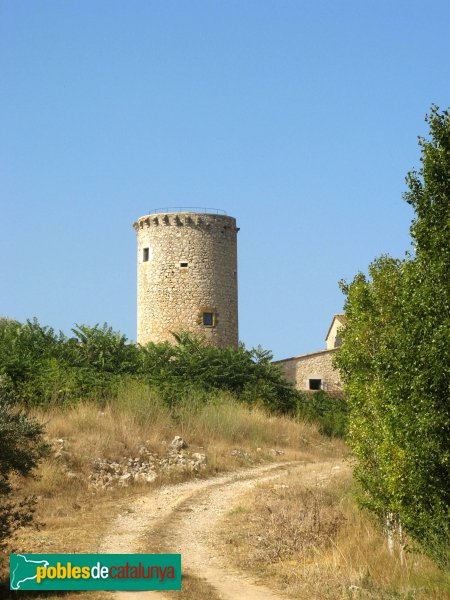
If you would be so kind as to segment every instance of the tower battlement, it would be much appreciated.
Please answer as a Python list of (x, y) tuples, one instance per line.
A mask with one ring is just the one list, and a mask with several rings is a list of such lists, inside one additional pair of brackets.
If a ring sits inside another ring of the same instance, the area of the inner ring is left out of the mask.
[(237, 232), (240, 229), (236, 227), (236, 219), (230, 216), (222, 214), (191, 212), (163, 212), (159, 213), (152, 213), (141, 217), (132, 225), (136, 232), (147, 227), (165, 225), (170, 225), (180, 227), (186, 226), (189, 227), (204, 227), (206, 228), (216, 226), (224, 229)]

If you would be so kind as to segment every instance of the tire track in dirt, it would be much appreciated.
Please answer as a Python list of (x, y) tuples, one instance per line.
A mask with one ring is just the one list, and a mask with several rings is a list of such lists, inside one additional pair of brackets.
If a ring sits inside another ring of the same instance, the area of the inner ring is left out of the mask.
[[(261, 466), (206, 480), (199, 480), (161, 487), (134, 501), (125, 513), (120, 514), (113, 524), (99, 551), (109, 553), (149, 552), (152, 536), (157, 542), (157, 552), (181, 553), (183, 572), (205, 579), (216, 589), (218, 597), (224, 600), (283, 600), (284, 597), (227, 566), (225, 558), (220, 556), (213, 543), (214, 534), (221, 517), (236, 504), (242, 494), (261, 482), (277, 478), (291, 469), (295, 469), (304, 483), (308, 484), (328, 480), (336, 468), (340, 468), (340, 460), (310, 463), (300, 462), (279, 463)], [(159, 591), (117, 592), (113, 596), (119, 600), (161, 600), (167, 596)]]

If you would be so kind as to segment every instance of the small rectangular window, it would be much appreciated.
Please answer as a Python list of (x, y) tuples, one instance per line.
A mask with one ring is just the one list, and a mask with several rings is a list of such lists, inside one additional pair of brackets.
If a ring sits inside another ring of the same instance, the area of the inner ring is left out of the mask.
[(309, 379), (309, 390), (318, 390), (322, 389), (322, 380), (320, 379)]
[(144, 248), (143, 251), (143, 262), (145, 262), (149, 261), (149, 248)]
[(180, 262), (180, 268), (188, 268), (189, 264), (188, 266), (188, 262)]
[(214, 323), (214, 314), (211, 312), (204, 312), (203, 315), (203, 325), (209, 327), (213, 327)]

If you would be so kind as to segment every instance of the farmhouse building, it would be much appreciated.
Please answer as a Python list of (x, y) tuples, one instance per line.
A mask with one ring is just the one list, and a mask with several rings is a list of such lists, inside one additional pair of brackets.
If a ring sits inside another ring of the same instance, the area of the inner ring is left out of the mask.
[(278, 361), (274, 361), (282, 370), (287, 380), (294, 384), (297, 389), (302, 390), (324, 390), (332, 392), (339, 392), (342, 388), (342, 384), (339, 372), (332, 366), (332, 360), (334, 355), (341, 343), (339, 336), (339, 329), (345, 324), (345, 315), (339, 314), (334, 316), (325, 339), (326, 343), (326, 349), (311, 353), (284, 359)]

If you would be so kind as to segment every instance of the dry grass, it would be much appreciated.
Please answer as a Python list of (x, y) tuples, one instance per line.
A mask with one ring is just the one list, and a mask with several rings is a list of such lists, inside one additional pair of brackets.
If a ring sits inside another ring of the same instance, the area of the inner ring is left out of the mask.
[[(163, 456), (174, 435), (180, 435), (188, 441), (192, 450), (202, 449), (208, 455), (208, 466), (204, 475), (235, 468), (244, 464), (260, 462), (268, 458), (267, 451), (273, 448), (282, 449), (286, 455), (298, 457), (303, 453), (318, 453), (322, 456), (333, 456), (346, 451), (344, 445), (336, 440), (332, 442), (320, 435), (314, 425), (300, 422), (281, 416), (269, 416), (262, 409), (248, 407), (238, 403), (226, 394), (220, 394), (207, 403), (201, 402), (194, 397), (170, 410), (154, 392), (140, 385), (126, 387), (114, 403), (101, 408), (91, 403), (81, 403), (72, 408), (42, 413), (35, 415), (45, 424), (48, 437), (52, 439), (64, 438), (65, 442), (66, 462), (73, 471), (85, 477), (90, 472), (93, 457), (120, 459), (124, 456), (136, 456), (139, 448), (144, 443), (157, 454)], [(42, 471), (42, 488), (46, 487), (47, 479)], [(50, 465), (51, 477), (57, 477), (55, 469)], [(233, 455), (229, 451), (234, 449), (240, 450)]]
[(365, 599), (369, 600), (442, 600), (450, 598), (448, 579), (425, 557), (409, 553), (406, 566), (401, 566), (399, 557), (389, 555), (382, 533), (357, 509), (348, 492), (351, 483), (348, 475), (323, 487), (304, 487), (293, 473), (274, 485), (261, 485), (256, 492), (248, 496), (227, 517), (222, 534), (222, 540), (234, 565), (252, 572), (267, 584), (274, 585), (295, 598), (307, 598), (311, 600)]
[[(207, 453), (208, 464), (203, 476), (273, 459), (269, 450), (276, 447), (285, 453), (274, 460), (306, 458), (317, 461), (325, 458), (341, 456), (347, 452), (343, 442), (323, 438), (314, 426), (278, 416), (269, 416), (259, 409), (251, 409), (222, 394), (206, 405), (195, 398), (171, 411), (156, 394), (139, 386), (124, 389), (115, 403), (101, 408), (93, 404), (79, 404), (66, 410), (56, 409), (34, 414), (45, 423), (49, 439), (64, 438), (66, 454), (59, 458), (49, 458), (42, 463), (34, 480), (19, 481), (23, 492), (38, 496), (38, 520), (42, 522), (41, 530), (22, 530), (14, 545), (16, 550), (23, 552), (96, 552), (113, 518), (127, 507), (132, 496), (144, 493), (150, 487), (142, 485), (95, 492), (85, 483), (95, 457), (120, 459), (124, 456), (134, 456), (143, 443), (162, 457), (174, 435), (181, 435), (189, 442), (191, 450)], [(348, 493), (351, 481), (345, 478), (324, 488), (316, 486), (305, 488), (292, 474), (274, 484), (262, 485), (227, 517), (225, 544), (233, 562), (238, 566), (254, 573), (268, 584), (278, 586), (293, 597), (314, 600), (336, 599), (407, 600), (442, 600), (450, 596), (444, 575), (422, 556), (409, 554), (406, 568), (401, 566), (398, 558), (389, 556), (382, 534), (357, 510)], [(187, 576), (182, 592), (172, 592), (180, 598), (215, 598), (213, 590), (204, 581)], [(107, 600), (109, 593), (87, 593), (80, 594), (39, 594), (39, 598), (75, 600), (81, 596), (95, 600)], [(192, 473), (174, 472), (158, 479), (153, 485), (189, 477)], [(63, 466), (78, 474), (78, 479), (68, 479)]]
[[(34, 478), (16, 482), (21, 488), (20, 494), (37, 495), (37, 519), (41, 524), (40, 530), (23, 529), (12, 545), (15, 551), (25, 552), (82, 553), (96, 552), (104, 534), (113, 519), (129, 502), (132, 496), (144, 493), (154, 485), (194, 477), (192, 472), (173, 471), (159, 478), (154, 484), (140, 485), (103, 491), (94, 491), (87, 484), (87, 477), (91, 471), (93, 458), (120, 459), (125, 456), (135, 456), (143, 442), (154, 452), (163, 457), (174, 435), (182, 435), (190, 444), (190, 450), (205, 452), (209, 461), (202, 477), (274, 459), (268, 451), (272, 448), (282, 449), (284, 453), (275, 460), (297, 458), (309, 455), (333, 456), (346, 450), (342, 443), (330, 441), (322, 437), (313, 425), (296, 422), (286, 417), (269, 416), (259, 409), (251, 409), (234, 401), (227, 394), (222, 394), (206, 405), (193, 399), (171, 411), (156, 394), (140, 386), (127, 386), (114, 403), (103, 407), (90, 403), (80, 403), (71, 408), (35, 412), (34, 416), (44, 423), (48, 438), (52, 440), (63, 438), (65, 442), (63, 457), (57, 458), (50, 457), (43, 461)], [(66, 473), (67, 469), (76, 474), (77, 479), (69, 479)], [(189, 585), (199, 586), (192, 580)], [(72, 600), (68, 594), (64, 598)]]
[(59, 592), (31, 591), (11, 591), (0, 586), (0, 597), (3, 600), (70, 600), (112, 600), (113, 596), (110, 592), (100, 591), (70, 592), (58, 591)]
[(190, 574), (183, 574), (182, 583), (182, 590), (176, 591), (164, 592), (168, 597), (172, 597), (176, 600), (220, 600), (221, 598), (216, 591), (207, 581)]

